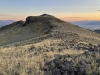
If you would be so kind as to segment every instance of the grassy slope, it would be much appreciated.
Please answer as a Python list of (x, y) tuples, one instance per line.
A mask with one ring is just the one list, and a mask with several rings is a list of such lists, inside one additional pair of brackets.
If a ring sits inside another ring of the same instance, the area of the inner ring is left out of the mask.
[[(82, 38), (85, 37), (83, 38), (95, 39), (100, 40), (100, 35), (92, 31), (88, 30), (82, 28), (66, 22), (60, 20), (52, 16), (45, 16), (41, 15), (43, 16), (37, 16), (31, 17), (31, 16), (27, 18), (25, 24), (23, 21), (19, 21), (7, 26), (2, 27), (0, 30), (0, 39), (1, 37), (0, 42), (1, 46), (3, 44), (7, 44), (14, 43), (20, 41), (26, 40), (40, 36), (46, 33), (50, 33), (49, 32), (53, 34), (56, 32), (54, 31), (59, 31), (65, 33), (69, 32), (77, 34), (80, 36), (82, 36)], [(52, 31), (51, 29), (52, 27)]]
[[(0, 41), (2, 41), (0, 43), (3, 44), (15, 43), (16, 42), (26, 40), (37, 37), (44, 34), (44, 33), (48, 32), (48, 30), (52, 29), (48, 26), (50, 25), (46, 25), (48, 24), (42, 22), (42, 24), (39, 20), (38, 22), (35, 22), (31, 23), (31, 22), (25, 26), (24, 25), (23, 27), (24, 23), (16, 22), (12, 24), (1, 28), (0, 31), (0, 39), (1, 37)], [(36, 16), (35, 20), (37, 18)], [(42, 20), (43, 21), (45, 18)], [(40, 16), (39, 18), (41, 18)]]
[[(89, 49), (89, 46), (86, 45), (87, 49), (85, 49), (83, 48), (85, 44), (81, 45), (78, 43), (77, 43), (78, 45), (76, 46), (69, 45), (72, 41), (69, 41), (70, 43), (66, 42), (68, 40), (59, 39), (55, 39), (51, 38), (53, 39), (48, 39), (41, 42), (40, 42), (33, 44), (21, 46), (16, 47), (12, 46), (11, 46), (8, 48), (1, 48), (0, 53), (0, 73), (4, 75), (12, 75), (16, 74), (23, 75), (30, 75), (28, 74), (35, 75), (45, 75), (43, 74), (48, 75), (53, 75), (54, 69), (58, 68), (57, 67), (55, 62), (54, 64), (54, 60), (57, 60), (59, 56), (60, 57), (62, 58), (60, 59), (59, 63), (61, 60), (62, 64), (60, 63), (64, 67), (63, 63), (66, 62), (66, 63), (71, 61), (71, 62), (75, 63), (72, 65), (77, 69), (75, 70), (79, 70), (76, 68), (87, 65), (89, 66), (85, 68), (87, 69), (82, 68), (85, 70), (86, 70), (86, 75), (89, 75), (93, 73), (98, 74), (100, 71), (99, 72), (100, 62), (99, 64), (100, 58), (99, 60), (100, 54), (98, 54), (95, 50), (95, 54), (94, 55), (90, 54), (86, 55), (86, 53), (90, 53), (91, 51), (87, 50)], [(81, 49), (77, 50), (79, 49), (75, 47), (79, 47)], [(83, 72), (78, 71), (82, 74), (80, 75), (82, 75)], [(63, 68), (61, 68), (60, 70), (61, 72)], [(78, 46), (79, 44), (81, 46)], [(83, 62), (83, 64), (80, 63)], [(91, 67), (89, 67), (90, 64)], [(48, 73), (47, 71), (48, 71), (50, 72)], [(48, 65), (46, 64), (49, 63)], [(68, 71), (69, 72), (70, 68)], [(57, 71), (56, 74), (58, 73)], [(48, 69), (46, 70), (44, 69)], [(77, 73), (76, 75), (78, 75)], [(84, 63), (85, 62), (87, 63)], [(65, 71), (64, 72), (65, 74)]]

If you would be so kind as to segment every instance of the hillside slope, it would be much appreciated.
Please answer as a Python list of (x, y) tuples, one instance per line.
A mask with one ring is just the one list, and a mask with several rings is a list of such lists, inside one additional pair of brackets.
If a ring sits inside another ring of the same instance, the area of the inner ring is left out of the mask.
[(14, 23), (7, 26), (2, 27), (0, 30), (0, 44), (1, 42), (0, 51), (0, 74), (3, 75), (99, 75), (100, 73), (100, 34), (98, 34), (94, 32), (74, 25), (56, 18), (56, 17), (50, 15), (44, 14), (43, 15), (37, 16), (31, 16), (27, 17), (25, 22), (23, 21), (19, 21)]
[(2, 45), (9, 44), (22, 41), (30, 39), (41, 36), (41, 35), (50, 34), (48, 33), (53, 34), (57, 33), (55, 32), (60, 32), (65, 34), (69, 33), (69, 32), (73, 34), (77, 34), (78, 36), (91, 39), (100, 40), (100, 35), (92, 31), (87, 30), (78, 26), (76, 26), (67, 22), (61, 21), (63, 20), (58, 19), (55, 17), (50, 15), (44, 14), (43, 15), (37, 16), (31, 16), (27, 17), (25, 22), (23, 21), (21, 21), (15, 22), (11, 24), (0, 28), (0, 44)]

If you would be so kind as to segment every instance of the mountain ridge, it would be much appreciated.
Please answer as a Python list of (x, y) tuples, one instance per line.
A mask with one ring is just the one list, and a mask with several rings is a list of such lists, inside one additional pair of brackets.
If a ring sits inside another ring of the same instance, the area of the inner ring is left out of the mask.
[(5, 37), (0, 40), (2, 43), (3, 41), (2, 45), (4, 42), (5, 41), (9, 41), (4, 43), (6, 44), (7, 42), (7, 44), (9, 43), (13, 43), (15, 42), (27, 40), (33, 38), (38, 37), (42, 35), (50, 33), (53, 34), (57, 31), (65, 33), (69, 32), (78, 34), (79, 36), (84, 37), (90, 38), (93, 39), (91, 38), (99, 39), (100, 35), (92, 31), (87, 30), (78, 26), (76, 26), (72, 24), (61, 20), (51, 15), (45, 14), (38, 16), (31, 16), (27, 17), (25, 22), (23, 21), (18, 21), (6, 26), (0, 28), (0, 37)]

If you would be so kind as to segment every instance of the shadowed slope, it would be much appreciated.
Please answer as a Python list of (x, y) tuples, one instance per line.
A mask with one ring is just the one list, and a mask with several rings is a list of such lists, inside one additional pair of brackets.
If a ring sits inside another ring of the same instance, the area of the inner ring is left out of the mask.
[(0, 39), (1, 37), (0, 41), (2, 41), (0, 43), (3, 44), (7, 44), (16, 42), (26, 40), (37, 37), (41, 35), (49, 33), (50, 31), (53, 27), (53, 24), (52, 26), (49, 20), (53, 18), (53, 17), (50, 16), (46, 17), (42, 15), (40, 16), (30, 16), (26, 18), (26, 22), (25, 23), (22, 21), (15, 22), (9, 25), (5, 26), (1, 28), (0, 29)]

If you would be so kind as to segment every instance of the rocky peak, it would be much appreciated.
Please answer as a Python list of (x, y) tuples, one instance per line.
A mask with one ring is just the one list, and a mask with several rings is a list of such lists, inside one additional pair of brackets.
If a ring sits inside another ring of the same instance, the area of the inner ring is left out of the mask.
[(27, 24), (39, 22), (43, 23), (47, 23), (51, 21), (54, 21), (61, 22), (61, 20), (56, 18), (56, 17), (53, 16), (48, 14), (43, 14), (39, 16), (28, 16), (26, 19), (26, 21), (24, 25), (25, 27)]
[(54, 16), (47, 14), (43, 14), (39, 16), (46, 17), (54, 17)]

